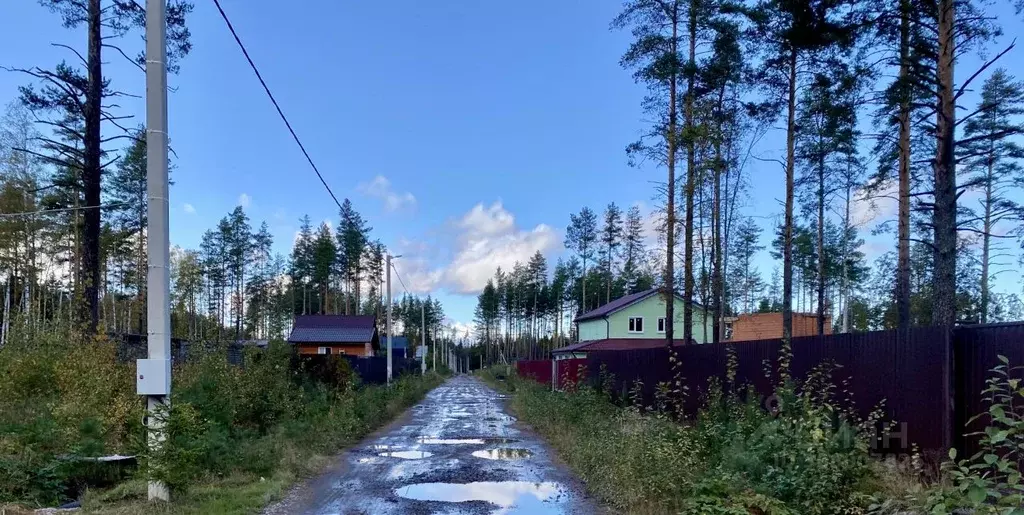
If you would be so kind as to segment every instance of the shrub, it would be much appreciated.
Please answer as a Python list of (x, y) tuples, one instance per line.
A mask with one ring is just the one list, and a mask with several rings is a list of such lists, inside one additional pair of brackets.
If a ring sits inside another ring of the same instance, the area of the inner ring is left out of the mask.
[[(775, 391), (778, 409), (767, 411), (753, 392), (724, 393), (722, 386), (712, 383), (704, 408), (692, 418), (676, 421), (685, 392), (678, 377), (656, 388), (653, 412), (640, 404), (640, 387), (634, 384), (622, 398), (633, 400), (631, 405), (621, 408), (611, 403), (611, 396), (579, 384), (575, 392), (556, 392), (528, 380), (510, 378), (514, 412), (545, 436), (594, 493), (618, 509), (634, 513), (787, 514), (828, 515), (839, 513), (861, 513), (869, 500), (863, 486), (877, 471), (868, 454), (868, 438), (862, 428), (877, 422), (877, 417), (861, 420), (836, 402), (827, 367), (815, 372), (801, 388), (786, 383)], [(603, 376), (597, 382), (606, 390), (615, 382)]]
[(75, 496), (84, 485), (100, 483), (103, 467), (84, 466), (75, 458), (130, 451), (133, 433), (139, 429), (143, 406), (141, 401), (134, 393), (132, 365), (117, 362), (116, 346), (103, 338), (82, 337), (64, 323), (30, 329), (16, 318), (12, 323), (7, 344), (0, 352), (0, 496), (0, 502), (19, 501), (34, 505), (51, 505)]

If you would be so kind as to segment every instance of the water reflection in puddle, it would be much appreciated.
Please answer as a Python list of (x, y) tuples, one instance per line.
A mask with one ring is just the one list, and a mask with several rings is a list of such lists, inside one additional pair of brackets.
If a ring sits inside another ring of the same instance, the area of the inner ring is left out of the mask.
[(380, 453), (379, 456), (412, 460), (423, 459), (432, 456), (432, 453), (424, 451), (414, 451), (411, 450), (407, 451), (393, 451)]
[(422, 437), (418, 439), (418, 443), (428, 445), (481, 445), (486, 442), (482, 439), (450, 439), (432, 438)]
[(433, 437), (419, 437), (416, 442), (423, 445), (495, 445), (512, 443), (518, 441), (514, 439), (488, 437), (486, 438), (451, 438), (449, 439)]
[(472, 455), (479, 458), (494, 460), (515, 460), (528, 458), (532, 456), (532, 451), (520, 448), (498, 448), (494, 449), (482, 450), (473, 452)]
[(551, 482), (535, 483), (523, 481), (505, 481), (500, 482), (446, 483), (420, 483), (397, 488), (395, 494), (408, 499), (426, 501), (459, 502), (482, 501), (494, 504), (504, 508), (513, 508), (522, 513), (561, 513), (560, 509), (552, 503), (559, 501), (566, 493), (558, 483)]

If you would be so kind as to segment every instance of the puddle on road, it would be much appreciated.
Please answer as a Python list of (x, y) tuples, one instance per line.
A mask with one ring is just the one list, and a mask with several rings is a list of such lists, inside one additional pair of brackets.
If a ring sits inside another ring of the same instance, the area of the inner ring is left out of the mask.
[(410, 450), (408, 451), (394, 451), (381, 453), (378, 455), (384, 457), (399, 458), (409, 460), (415, 460), (427, 458), (433, 455), (432, 453), (424, 451), (416, 451)]
[(523, 481), (502, 481), (496, 482), (451, 483), (422, 483), (409, 485), (396, 489), (396, 494), (407, 499), (423, 501), (459, 502), (480, 501), (491, 503), (503, 508), (510, 508), (522, 513), (562, 513), (560, 507), (553, 503), (559, 501), (567, 493), (558, 483), (550, 482), (535, 483)]
[(432, 438), (422, 437), (418, 439), (418, 443), (426, 445), (481, 445), (485, 444), (485, 440), (481, 439), (450, 439)]
[(487, 421), (491, 421), (512, 422), (516, 422), (517, 420), (516, 418), (508, 415), (490, 415), (483, 420)]
[(457, 438), (447, 439), (432, 437), (419, 437), (416, 442), (423, 445), (489, 445), (506, 444), (515, 442), (518, 440), (505, 438), (495, 438), (491, 437), (485, 438)]
[(499, 448), (495, 449), (492, 449), (476, 451), (471, 454), (474, 456), (480, 458), (492, 460), (516, 460), (530, 458), (533, 454), (531, 450), (519, 448)]

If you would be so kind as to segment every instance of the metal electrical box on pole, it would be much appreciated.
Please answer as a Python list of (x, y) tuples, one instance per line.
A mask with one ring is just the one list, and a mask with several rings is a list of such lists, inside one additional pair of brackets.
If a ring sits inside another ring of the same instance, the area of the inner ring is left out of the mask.
[[(147, 416), (148, 444), (154, 452), (162, 446), (165, 438), (163, 431), (169, 401), (171, 381), (170, 340), (169, 208), (166, 37), (166, 0), (146, 0), (146, 116), (148, 223), (147, 231), (148, 263), (147, 288), (148, 358), (137, 361), (137, 393), (147, 397)], [(151, 480), (148, 484), (148, 500), (169, 501), (169, 491), (166, 483)]]

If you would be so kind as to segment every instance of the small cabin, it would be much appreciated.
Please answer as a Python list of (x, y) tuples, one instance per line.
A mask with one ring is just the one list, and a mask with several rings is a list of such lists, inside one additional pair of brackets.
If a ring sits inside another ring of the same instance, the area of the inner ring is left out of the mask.
[(371, 315), (304, 315), (296, 317), (288, 342), (295, 347), (299, 354), (340, 354), (363, 357), (373, 357), (380, 349), (375, 317)]

